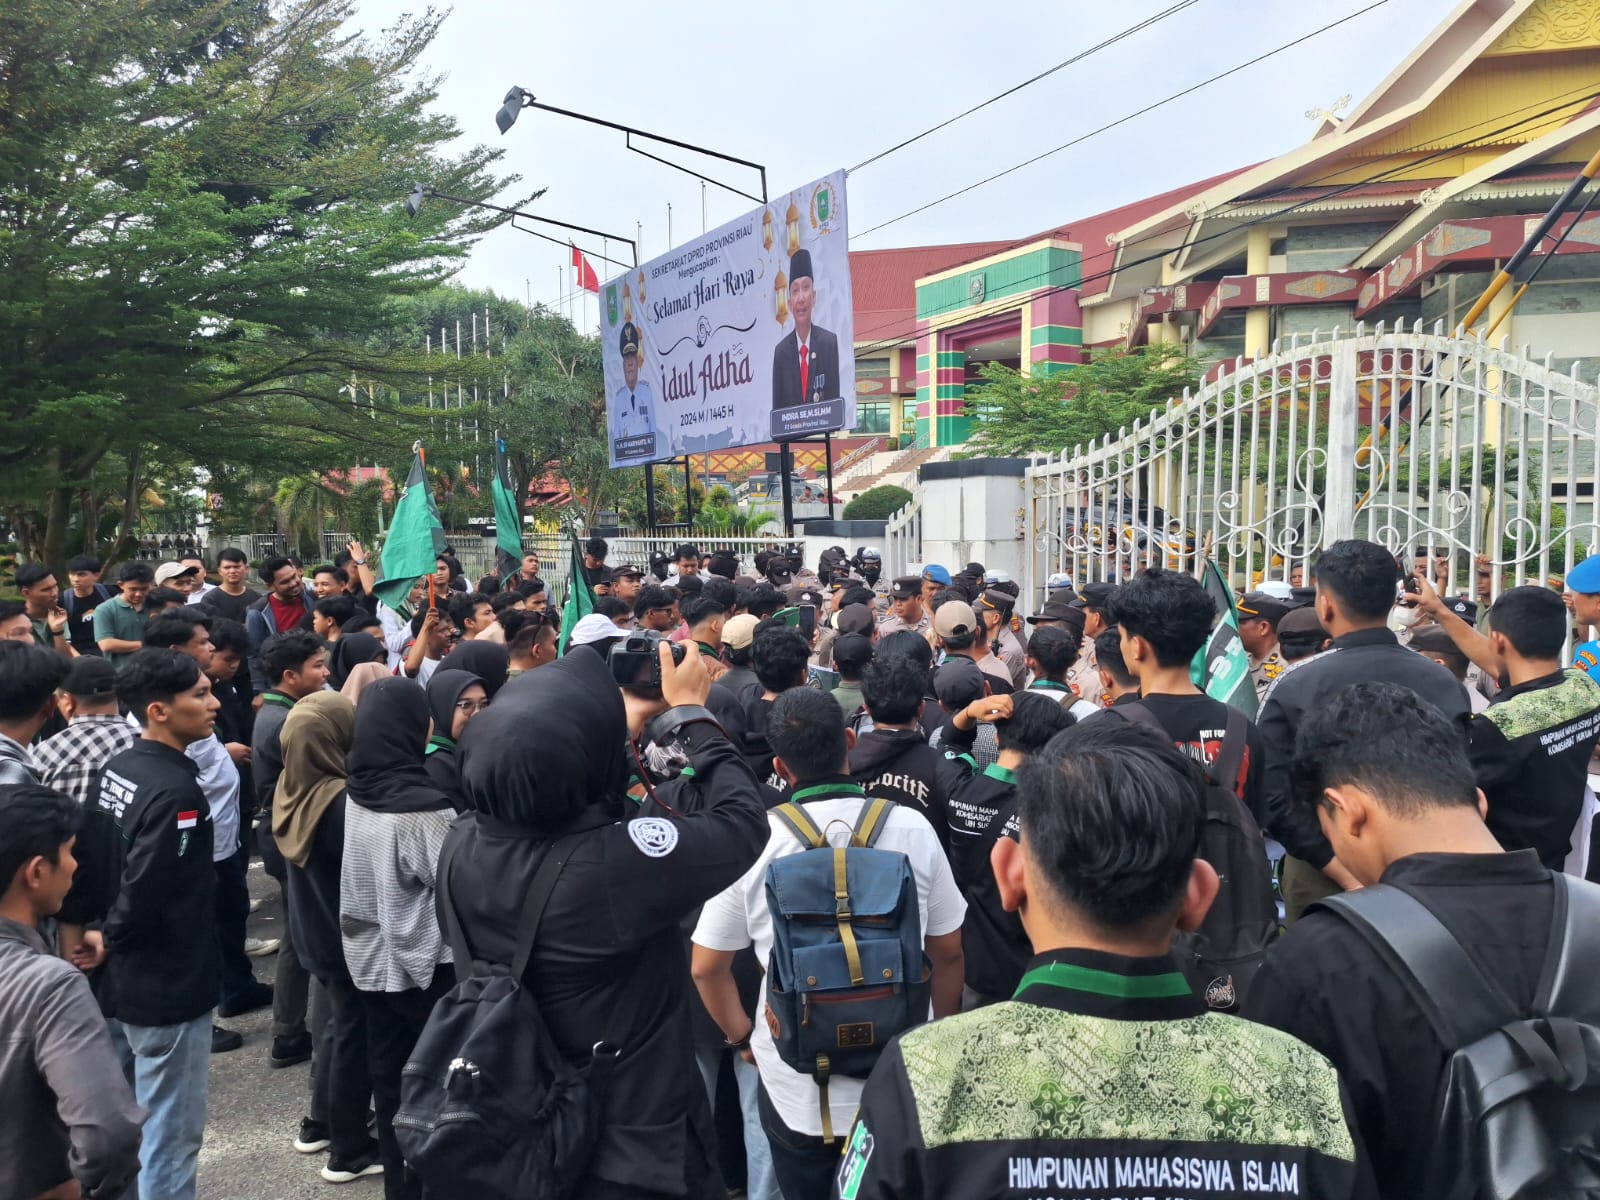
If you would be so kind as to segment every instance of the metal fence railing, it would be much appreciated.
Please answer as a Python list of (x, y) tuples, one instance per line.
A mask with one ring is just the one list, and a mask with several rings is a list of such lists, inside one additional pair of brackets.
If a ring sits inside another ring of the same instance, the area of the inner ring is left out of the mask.
[(1076, 580), (1123, 578), (1143, 565), (1192, 569), (1208, 554), (1236, 587), (1251, 588), (1261, 579), (1298, 580), (1317, 550), (1343, 537), (1380, 541), (1407, 561), (1425, 547), (1446, 593), (1477, 593), (1485, 599), (1506, 587), (1561, 575), (1600, 543), (1592, 484), (1600, 469), (1600, 388), (1528, 357), (1418, 324), (1408, 328), (1366, 327), (1280, 339), (1269, 356), (1245, 363), (1112, 437), (1054, 454), (1027, 472), (1030, 593), (1040, 598), (1048, 574), (1064, 571)]

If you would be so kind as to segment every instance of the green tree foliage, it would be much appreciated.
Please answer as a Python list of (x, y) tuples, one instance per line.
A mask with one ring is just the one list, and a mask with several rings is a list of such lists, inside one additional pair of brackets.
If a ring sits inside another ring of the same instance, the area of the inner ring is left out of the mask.
[(880, 520), (888, 518), (912, 500), (912, 493), (904, 488), (892, 485), (880, 485), (858, 495), (843, 509), (842, 520)]
[[(397, 337), (394, 298), (434, 288), (496, 216), (437, 201), (412, 220), (400, 202), (418, 179), (456, 195), (486, 199), (510, 183), (491, 174), (498, 150), (446, 151), (460, 131), (431, 110), (436, 83), (417, 68), (443, 17), (431, 8), (373, 36), (350, 32), (355, 0), (133, 0), (102, 4), (7, 0), (0, 26), (0, 276), (0, 508), (23, 533), (27, 552), (59, 566), (72, 529), (104, 510), (107, 493), (122, 497), (125, 538), (154, 463), (172, 459), (201, 467), (224, 493), (248, 475), (273, 477), (404, 455), (418, 432), (416, 405), (428, 365), (419, 354), (378, 353)], [(369, 395), (341, 393), (354, 376), (373, 382)]]
[(1163, 342), (1129, 351), (1119, 347), (1094, 351), (1086, 363), (1051, 374), (1026, 376), (1006, 365), (990, 363), (979, 369), (983, 382), (970, 390), (966, 412), (979, 419), (970, 440), (973, 448), (991, 456), (1017, 457), (1056, 452), (1115, 433), (1200, 383), (1202, 364), (1179, 347)]

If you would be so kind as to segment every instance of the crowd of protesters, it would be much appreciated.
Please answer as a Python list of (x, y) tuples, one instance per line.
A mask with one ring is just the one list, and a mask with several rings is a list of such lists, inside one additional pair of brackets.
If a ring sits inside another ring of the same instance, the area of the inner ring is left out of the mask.
[[(20, 603), (0, 601), (0, 1196), (195, 1197), (211, 1056), (241, 1050), (229, 1018), (271, 1007), (264, 1070), (309, 1066), (303, 1114), (281, 1136), (330, 1185), (380, 1175), (387, 1197), (550, 1196), (777, 1200), (1079, 1196), (1520, 1197), (1594, 1194), (1600, 1115), (1585, 1071), (1600, 1040), (1600, 1005), (1578, 981), (1600, 945), (1600, 890), (1586, 880), (1597, 804), (1588, 776), (1600, 729), (1600, 644), (1572, 631), (1600, 626), (1600, 556), (1550, 586), (1441, 596), (1435, 562), (1348, 540), (1232, 599), (1255, 704), (1225, 705), (1197, 670), (1222, 614), (1193, 575), (1156, 567), (1114, 582), (1055, 579), (1040, 597), (976, 563), (884, 579), (878, 552), (773, 547), (749, 559), (690, 546), (624, 565), (595, 537), (581, 557), (593, 609), (564, 628), (535, 556), (471, 584), (449, 553), (394, 608), (376, 599), (377, 564), (358, 543), (325, 566), (239, 552), (122, 564), (108, 582), (95, 558), (17, 569)], [(248, 939), (248, 866), (259, 858), (284, 906), (281, 938)], [(468, 1026), (506, 1052), (479, 1062), (449, 1040)], [(1491, 1092), (1501, 1121), (1470, 1119)]]

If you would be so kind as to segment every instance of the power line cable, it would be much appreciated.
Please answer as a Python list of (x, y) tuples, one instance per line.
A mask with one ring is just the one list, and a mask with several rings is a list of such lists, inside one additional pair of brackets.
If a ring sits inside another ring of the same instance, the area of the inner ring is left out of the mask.
[(1377, 0), (1365, 7), (1322, 27), (1109, 123), (948, 194), (869, 228), (854, 236), (863, 237), (986, 185), (1158, 109), (1302, 44), (1387, 4), (1390, 0)]
[(848, 173), (853, 173), (919, 141), (1056, 73), (1122, 41), (1196, 4), (1200, 0), (1180, 0), (1168, 8), (1131, 26), (1053, 66), (917, 134), (898, 143), (850, 168)]
[[(1270, 221), (1277, 221), (1301, 209), (1322, 203), (1405, 171), (1410, 171), (1435, 159), (1449, 156), (1479, 143), (1485, 138), (1498, 136), (1572, 106), (1573, 101), (1567, 101), (1477, 136), (1467, 142), (1445, 146), (1426, 155), (1297, 202), (1275, 212), (1256, 217), (1224, 230), (1198, 238), (1189, 244), (1191, 248), (1222, 238), (1234, 236), (1250, 227)], [(1082, 277), (1074, 283), (1058, 285), (1041, 290), (1029, 299), (1039, 299), (1063, 292), (1081, 290), (1083, 285), (1111, 277), (1118, 272), (1160, 260), (1172, 251), (1168, 248)], [(857, 348), (857, 355), (898, 345), (917, 332), (915, 326)], [(1023, 283), (1050, 277), (1056, 270), (1048, 270), (1013, 281)], [(1145, 244), (1163, 235), (1156, 233), (1125, 243), (1124, 248)], [(1230, 207), (1270, 202), (1271, 196), (1254, 198), (1245, 202), (1230, 202)], [(927, 315), (939, 316), (963, 306), (963, 302)], [(1038, 240), (1039, 234), (1017, 240), (1012, 247)], [(1587, 103), (1600, 99), (1600, 90), (1582, 97)]]

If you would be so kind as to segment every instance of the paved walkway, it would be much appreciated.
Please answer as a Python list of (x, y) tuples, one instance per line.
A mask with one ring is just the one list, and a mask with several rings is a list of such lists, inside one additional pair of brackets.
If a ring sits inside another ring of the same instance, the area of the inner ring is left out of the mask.
[[(382, 1176), (336, 1186), (323, 1181), (318, 1173), (326, 1158), (325, 1154), (301, 1155), (291, 1145), (306, 1110), (310, 1064), (275, 1070), (269, 1068), (270, 1010), (219, 1022), (244, 1034), (242, 1049), (212, 1057), (209, 1086), (208, 1125), (200, 1162), (199, 1200), (299, 1200), (305, 1198), (371, 1200), (382, 1195)], [(284, 927), (278, 887), (256, 864), (249, 873), (250, 893), (268, 901), (250, 920), (250, 936), (278, 937)], [(270, 983), (277, 959), (270, 956), (255, 960), (258, 976)]]

